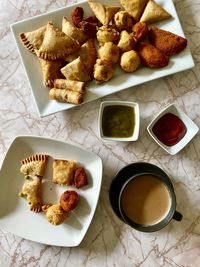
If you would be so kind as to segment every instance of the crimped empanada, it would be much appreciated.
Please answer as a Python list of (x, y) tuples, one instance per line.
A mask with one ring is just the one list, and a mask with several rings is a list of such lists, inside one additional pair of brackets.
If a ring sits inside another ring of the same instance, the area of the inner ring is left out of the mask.
[(55, 61), (50, 61), (42, 59), (39, 59), (43, 76), (43, 84), (48, 87), (52, 88), (53, 86), (54, 80), (59, 78), (63, 78), (64, 77), (61, 72), (60, 69), (65, 65), (65, 61), (61, 60)]
[(35, 212), (40, 212), (42, 208), (43, 201), (42, 200), (42, 179), (37, 177), (32, 178), (28, 177), (27, 179), (26, 177), (24, 184), (22, 188), (22, 190), (19, 194), (20, 197), (26, 197), (29, 205), (30, 205), (30, 210), (34, 211)]
[(62, 185), (71, 185), (73, 182), (74, 172), (76, 168), (76, 161), (72, 160), (61, 160), (55, 159), (53, 162), (53, 180), (52, 178), (53, 183), (59, 184)]
[(39, 50), (37, 48), (35, 51), (38, 57), (47, 60), (54, 61), (63, 58), (67, 57), (70, 54), (74, 52), (80, 48), (80, 47), (79, 43), (75, 40), (68, 36), (57, 28), (53, 26), (53, 25), (50, 21), (47, 25), (47, 26), (42, 44)]
[(79, 28), (75, 27), (73, 24), (68, 21), (66, 17), (63, 17), (62, 24), (62, 32), (63, 32), (68, 36), (79, 42), (81, 44), (83, 44), (87, 38), (87, 37), (83, 31)]
[(83, 94), (75, 91), (64, 89), (52, 88), (49, 92), (49, 99), (58, 101), (59, 102), (66, 102), (74, 104), (81, 104), (83, 101)]
[(86, 69), (85, 64), (84, 65), (80, 57), (80, 55), (78, 58), (69, 63), (64, 67), (61, 70), (62, 74), (66, 77), (66, 79), (77, 81), (79, 81), (86, 82), (91, 80), (92, 78), (88, 73)]
[(44, 37), (44, 36), (46, 29), (46, 25), (45, 25), (33, 31), (29, 32), (23, 32), (19, 34), (19, 36), (22, 42), (27, 49), (32, 52), (35, 53), (34, 49), (39, 49), (41, 47)]
[(20, 172), (24, 174), (25, 175), (30, 175), (34, 176), (43, 177), (45, 173), (46, 166), (48, 159), (49, 156), (44, 154), (37, 154), (28, 157), (20, 161), (21, 165)]
[(109, 24), (110, 21), (114, 15), (114, 14), (120, 10), (120, 7), (108, 5), (106, 4), (102, 4), (98, 2), (99, 3), (91, 1), (93, 0), (88, 0), (88, 3), (90, 7), (94, 13), (95, 15), (98, 19), (103, 25)]

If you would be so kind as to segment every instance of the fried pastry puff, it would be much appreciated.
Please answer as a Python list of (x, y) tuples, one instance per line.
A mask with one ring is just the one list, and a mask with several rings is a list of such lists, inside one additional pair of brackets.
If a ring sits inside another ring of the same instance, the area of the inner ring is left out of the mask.
[(166, 10), (159, 5), (153, 0), (149, 0), (140, 19), (140, 23), (141, 22), (151, 23), (164, 20), (170, 18), (171, 16)]
[(129, 34), (126, 30), (122, 30), (124, 31), (121, 31), (120, 35), (120, 39), (118, 45), (119, 48), (121, 52), (126, 52), (131, 50), (134, 49), (135, 45), (135, 39), (133, 33), (131, 33)]
[(67, 217), (67, 213), (61, 208), (60, 204), (55, 204), (53, 205), (43, 205), (42, 209), (45, 213), (45, 215), (48, 221), (52, 224), (56, 226), (62, 224)]
[(134, 21), (138, 21), (143, 11), (146, 4), (147, 4), (148, 0), (120, 0), (120, 2), (122, 6), (125, 10), (126, 11), (136, 20)]
[(79, 81), (86, 82), (91, 80), (92, 78), (88, 73), (85, 66), (82, 61), (80, 57), (80, 55), (78, 58), (69, 63), (64, 67), (61, 70), (61, 72), (66, 78), (67, 79), (75, 81)]
[(64, 77), (61, 72), (60, 69), (65, 65), (65, 61), (61, 60), (55, 61), (50, 61), (42, 59), (39, 59), (39, 60), (41, 67), (43, 78), (43, 84), (48, 87), (52, 88), (53, 86), (54, 80), (59, 78), (63, 78)]
[(30, 205), (30, 210), (34, 212), (39, 212), (41, 211), (43, 202), (42, 201), (42, 179), (37, 177), (28, 177), (27, 179), (26, 177), (24, 184), (22, 188), (22, 190), (19, 194), (20, 197), (26, 197), (29, 205)]
[(114, 71), (112, 65), (100, 59), (97, 59), (96, 63), (94, 67), (94, 77), (97, 83), (99, 84), (109, 80), (113, 77), (114, 73)]
[(133, 18), (128, 12), (124, 11), (121, 11), (117, 12), (114, 16), (114, 24), (116, 25), (117, 29), (122, 30), (128, 30), (132, 28), (134, 24), (134, 20)]
[(74, 183), (75, 187), (80, 188), (88, 184), (88, 180), (87, 175), (84, 168), (83, 167), (79, 167), (75, 170), (74, 179)]
[(79, 202), (79, 196), (77, 192), (72, 190), (68, 190), (66, 191), (61, 195), (60, 200), (60, 205), (62, 209), (66, 212), (72, 211), (72, 210), (76, 208)]
[(39, 49), (41, 47), (44, 37), (44, 36), (46, 29), (46, 25), (45, 25), (33, 31), (24, 33), (25, 32), (20, 33), (19, 35), (20, 39), (25, 47), (30, 51), (34, 53), (35, 53), (34, 49)]
[(122, 54), (120, 61), (120, 65), (122, 69), (126, 72), (133, 72), (138, 69), (138, 68), (140, 64), (140, 58), (136, 51), (132, 50), (128, 51)]
[(120, 54), (119, 47), (111, 42), (108, 42), (106, 43), (102, 46), (99, 48), (98, 53), (98, 57), (104, 61), (108, 62), (110, 64), (114, 64), (118, 62)]
[(33, 176), (42, 177), (44, 176), (47, 163), (48, 159), (49, 156), (44, 154), (37, 154), (28, 157), (20, 161), (21, 165), (20, 172), (24, 174), (25, 175), (29, 175)]
[(81, 44), (83, 44), (87, 38), (87, 37), (83, 31), (79, 28), (75, 27), (73, 24), (68, 21), (66, 17), (63, 17), (62, 24), (62, 32), (63, 32), (68, 36), (77, 41)]
[(140, 42), (137, 47), (137, 51), (139, 54), (141, 60), (144, 65), (151, 68), (161, 68), (167, 66), (169, 62), (169, 57), (162, 52), (154, 46), (148, 43)]
[(98, 41), (100, 46), (101, 46), (105, 43), (108, 42), (112, 42), (116, 43), (118, 41), (119, 37), (119, 32), (113, 27), (109, 25), (108, 27), (108, 25), (104, 26), (106, 25), (102, 26), (98, 29), (97, 34), (97, 39)]
[(81, 93), (75, 91), (64, 89), (52, 88), (49, 92), (49, 99), (59, 101), (57, 102), (65, 103), (80, 104), (84, 101), (83, 100), (84, 95)]
[(72, 185), (73, 183), (74, 172), (76, 168), (76, 161), (72, 160), (61, 160), (55, 159), (53, 162), (53, 180), (52, 178), (53, 183), (55, 183), (61, 185)]
[(53, 26), (52, 22), (48, 22), (43, 41), (41, 46), (39, 49), (35, 49), (35, 51), (38, 57), (46, 60), (55, 61), (59, 59), (65, 58), (65, 57), (79, 49), (80, 47), (79, 43), (75, 40), (68, 36), (57, 28)]
[(155, 28), (157, 27), (152, 27), (149, 33), (149, 37), (150, 43), (156, 47), (165, 54), (169, 56), (176, 55), (174, 54), (179, 54), (187, 45), (187, 39), (167, 31), (161, 29)]
[(103, 4), (95, 2), (91, 1), (93, 0), (88, 0), (88, 3), (90, 7), (99, 21), (104, 25), (109, 24), (110, 20), (113, 18), (114, 14), (120, 10), (120, 7), (108, 5), (107, 4)]
[(63, 89), (74, 91), (82, 94), (85, 93), (85, 84), (84, 82), (68, 80), (66, 79), (55, 79), (54, 82), (54, 88)]
[(144, 22), (138, 22), (132, 27), (132, 31), (134, 36), (135, 41), (138, 42), (142, 40), (148, 35), (148, 30), (149, 32), (147, 24)]

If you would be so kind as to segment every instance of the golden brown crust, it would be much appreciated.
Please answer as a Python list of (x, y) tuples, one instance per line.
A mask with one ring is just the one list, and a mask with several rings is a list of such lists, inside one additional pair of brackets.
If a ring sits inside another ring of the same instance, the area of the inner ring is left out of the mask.
[(46, 166), (48, 159), (49, 156), (44, 154), (36, 154), (31, 156), (30, 156), (20, 161), (21, 165), (20, 172), (24, 174), (25, 175), (31, 175), (41, 177), (45, 176), (44, 175)]
[(123, 7), (135, 20), (136, 21), (138, 21), (143, 11), (146, 4), (147, 4), (148, 0), (120, 0), (120, 2)]
[(96, 63), (94, 67), (94, 77), (97, 83), (99, 84), (105, 82), (109, 80), (113, 77), (114, 73), (114, 71), (111, 64), (109, 64), (106, 62), (100, 59), (97, 59)]
[(28, 177), (29, 178), (25, 179), (24, 186), (23, 184), (22, 190), (19, 194), (20, 197), (26, 197), (29, 205), (30, 205), (30, 210), (34, 212), (40, 212), (42, 209), (43, 202), (42, 199), (42, 181), (41, 179), (36, 177), (32, 178)]
[(169, 62), (169, 57), (163, 53), (154, 46), (150, 44), (146, 43), (143, 42), (139, 43), (137, 47), (137, 51), (139, 54), (141, 60), (144, 65), (151, 68), (161, 68), (167, 66)]
[(53, 24), (49, 22), (47, 25), (46, 31), (44, 37), (43, 42), (39, 50), (35, 49), (36, 55), (40, 58), (47, 60), (54, 61), (59, 59), (63, 59), (80, 48), (80, 47), (79, 43), (62, 32), (57, 28), (53, 26)]
[(72, 160), (56, 160), (56, 158), (53, 162), (53, 180), (52, 178), (53, 183), (54, 183), (62, 185), (70, 185), (73, 183), (73, 179), (74, 173), (76, 166), (76, 161)]
[(65, 64), (65, 61), (61, 60), (57, 61), (50, 61), (42, 59), (39, 59), (43, 76), (43, 84), (48, 87), (52, 88), (54, 83), (54, 80), (58, 78), (63, 78), (63, 76), (60, 70)]
[(148, 31), (148, 27), (146, 23), (144, 22), (137, 22), (132, 28), (133, 34), (136, 41), (137, 42), (142, 40), (146, 37), (147, 37), (149, 29)]
[(150, 43), (156, 47), (165, 54), (169, 56), (176, 55), (174, 54), (179, 54), (187, 45), (187, 39), (167, 31), (161, 29), (155, 28), (157, 27), (152, 27), (149, 33), (149, 37)]
[(45, 25), (31, 32), (27, 32), (25, 33), (23, 32), (19, 34), (20, 39), (25, 47), (30, 51), (34, 53), (35, 53), (34, 49), (39, 49), (43, 41), (44, 36), (46, 29), (46, 25)]
[(65, 212), (68, 212), (76, 208), (79, 202), (79, 196), (77, 192), (72, 190), (68, 190), (66, 191), (61, 195), (60, 200), (60, 204), (62, 208)]
[(45, 209), (43, 206), (43, 211), (47, 214), (45, 214), (48, 221), (52, 224), (56, 226), (57, 225), (58, 225), (62, 224), (67, 217), (67, 213), (61, 208), (60, 204), (53, 204), (55, 205), (50, 205), (45, 207)]
[(85, 84), (84, 82), (79, 81), (75, 81), (64, 79), (55, 79), (54, 82), (54, 88), (63, 89), (69, 90), (81, 93), (84, 93), (86, 89)]
[(106, 43), (102, 46), (99, 48), (98, 53), (98, 57), (104, 61), (108, 62), (108, 64), (116, 64), (118, 62), (120, 54), (120, 51), (118, 46), (111, 42), (108, 42)]
[(49, 92), (49, 99), (59, 101), (57, 102), (66, 103), (64, 102), (75, 104), (81, 104), (83, 101), (84, 95), (81, 93), (75, 91), (64, 89), (52, 88)]

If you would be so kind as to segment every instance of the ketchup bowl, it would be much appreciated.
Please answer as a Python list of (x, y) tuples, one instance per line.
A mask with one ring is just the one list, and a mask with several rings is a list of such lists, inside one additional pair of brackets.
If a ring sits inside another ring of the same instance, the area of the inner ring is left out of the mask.
[(157, 115), (152, 122), (148, 125), (147, 130), (150, 135), (160, 147), (161, 147), (167, 152), (172, 155), (175, 155), (187, 145), (197, 133), (199, 131), (199, 127), (181, 110), (173, 104), (168, 106)]

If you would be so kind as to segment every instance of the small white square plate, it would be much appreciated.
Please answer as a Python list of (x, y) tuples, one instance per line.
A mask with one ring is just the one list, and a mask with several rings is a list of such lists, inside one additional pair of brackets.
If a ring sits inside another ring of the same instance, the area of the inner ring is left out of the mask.
[[(99, 156), (83, 149), (63, 142), (51, 139), (31, 136), (18, 136), (13, 142), (8, 150), (2, 165), (0, 172), (0, 227), (5, 230), (23, 238), (46, 244), (67, 247), (71, 247), (78, 246), (83, 239), (86, 233), (94, 215), (98, 200), (101, 186), (102, 176), (102, 162)], [(21, 190), (24, 180), (23, 174), (20, 173), (20, 160), (28, 156), (37, 153), (44, 153), (50, 155), (45, 175), (43, 179), (43, 198), (45, 203), (58, 203), (61, 194), (65, 191), (69, 189), (77, 191), (80, 197), (80, 202), (77, 208), (69, 214), (69, 216), (64, 223), (58, 226), (54, 226), (49, 223), (42, 212), (36, 213), (30, 211), (26, 199), (18, 197), (18, 194)], [(61, 159), (74, 159), (80, 164), (84, 166), (88, 175), (89, 184), (81, 189), (77, 189), (72, 186), (62, 186), (56, 185), (51, 182), (52, 176), (52, 162), (54, 158)]]
[[(19, 38), (19, 33), (24, 32), (31, 31), (45, 24), (51, 19), (56, 26), (61, 27), (62, 17), (66, 16), (70, 18), (71, 11), (77, 6), (83, 7), (85, 12), (85, 17), (93, 14), (86, 0), (76, 4), (37, 16), (12, 24), (11, 27), (22, 61), (38, 110), (40, 116), (42, 117), (61, 111), (66, 110), (75, 106), (74, 104), (62, 103), (50, 100), (48, 96), (49, 89), (44, 86), (42, 80), (42, 75), (39, 62), (36, 56), (26, 50)], [(120, 67), (116, 67), (115, 76), (110, 81), (100, 85), (98, 85), (94, 82), (88, 83), (86, 97), (85, 95), (84, 103), (89, 102), (102, 97), (139, 84), (185, 70), (193, 67), (194, 63), (190, 51), (189, 47), (188, 47), (178, 55), (170, 58), (170, 64), (164, 68), (155, 70), (144, 67), (142, 67), (132, 74), (123, 72)], [(172, 18), (156, 24), (160, 28), (172, 32), (181, 36), (185, 36), (184, 35), (172, 0), (156, 0), (156, 2), (166, 9), (172, 16)], [(119, 6), (119, 1), (115, 0), (101, 0), (101, 2)]]
[[(172, 155), (175, 155), (187, 145), (197, 133), (199, 131), (199, 127), (181, 110), (174, 105), (170, 105), (160, 112), (148, 126), (147, 129), (152, 138), (156, 141), (157, 144), (161, 147), (167, 152)], [(187, 129), (186, 133), (182, 139), (175, 145), (171, 146), (167, 146), (165, 145), (161, 142), (159, 140), (154, 134), (152, 130), (153, 127), (158, 120), (166, 113), (171, 113), (175, 115), (180, 119), (182, 120), (182, 121), (185, 125)]]
[[(139, 107), (138, 103), (125, 101), (105, 101), (100, 104), (99, 118), (99, 134), (102, 139), (116, 141), (135, 141), (138, 139), (140, 122)], [(102, 125), (103, 113), (105, 107), (108, 106), (114, 106), (116, 105), (123, 106), (127, 106), (133, 108), (135, 117), (135, 122), (133, 134), (132, 136), (124, 138), (110, 137), (105, 136), (103, 133)]]

